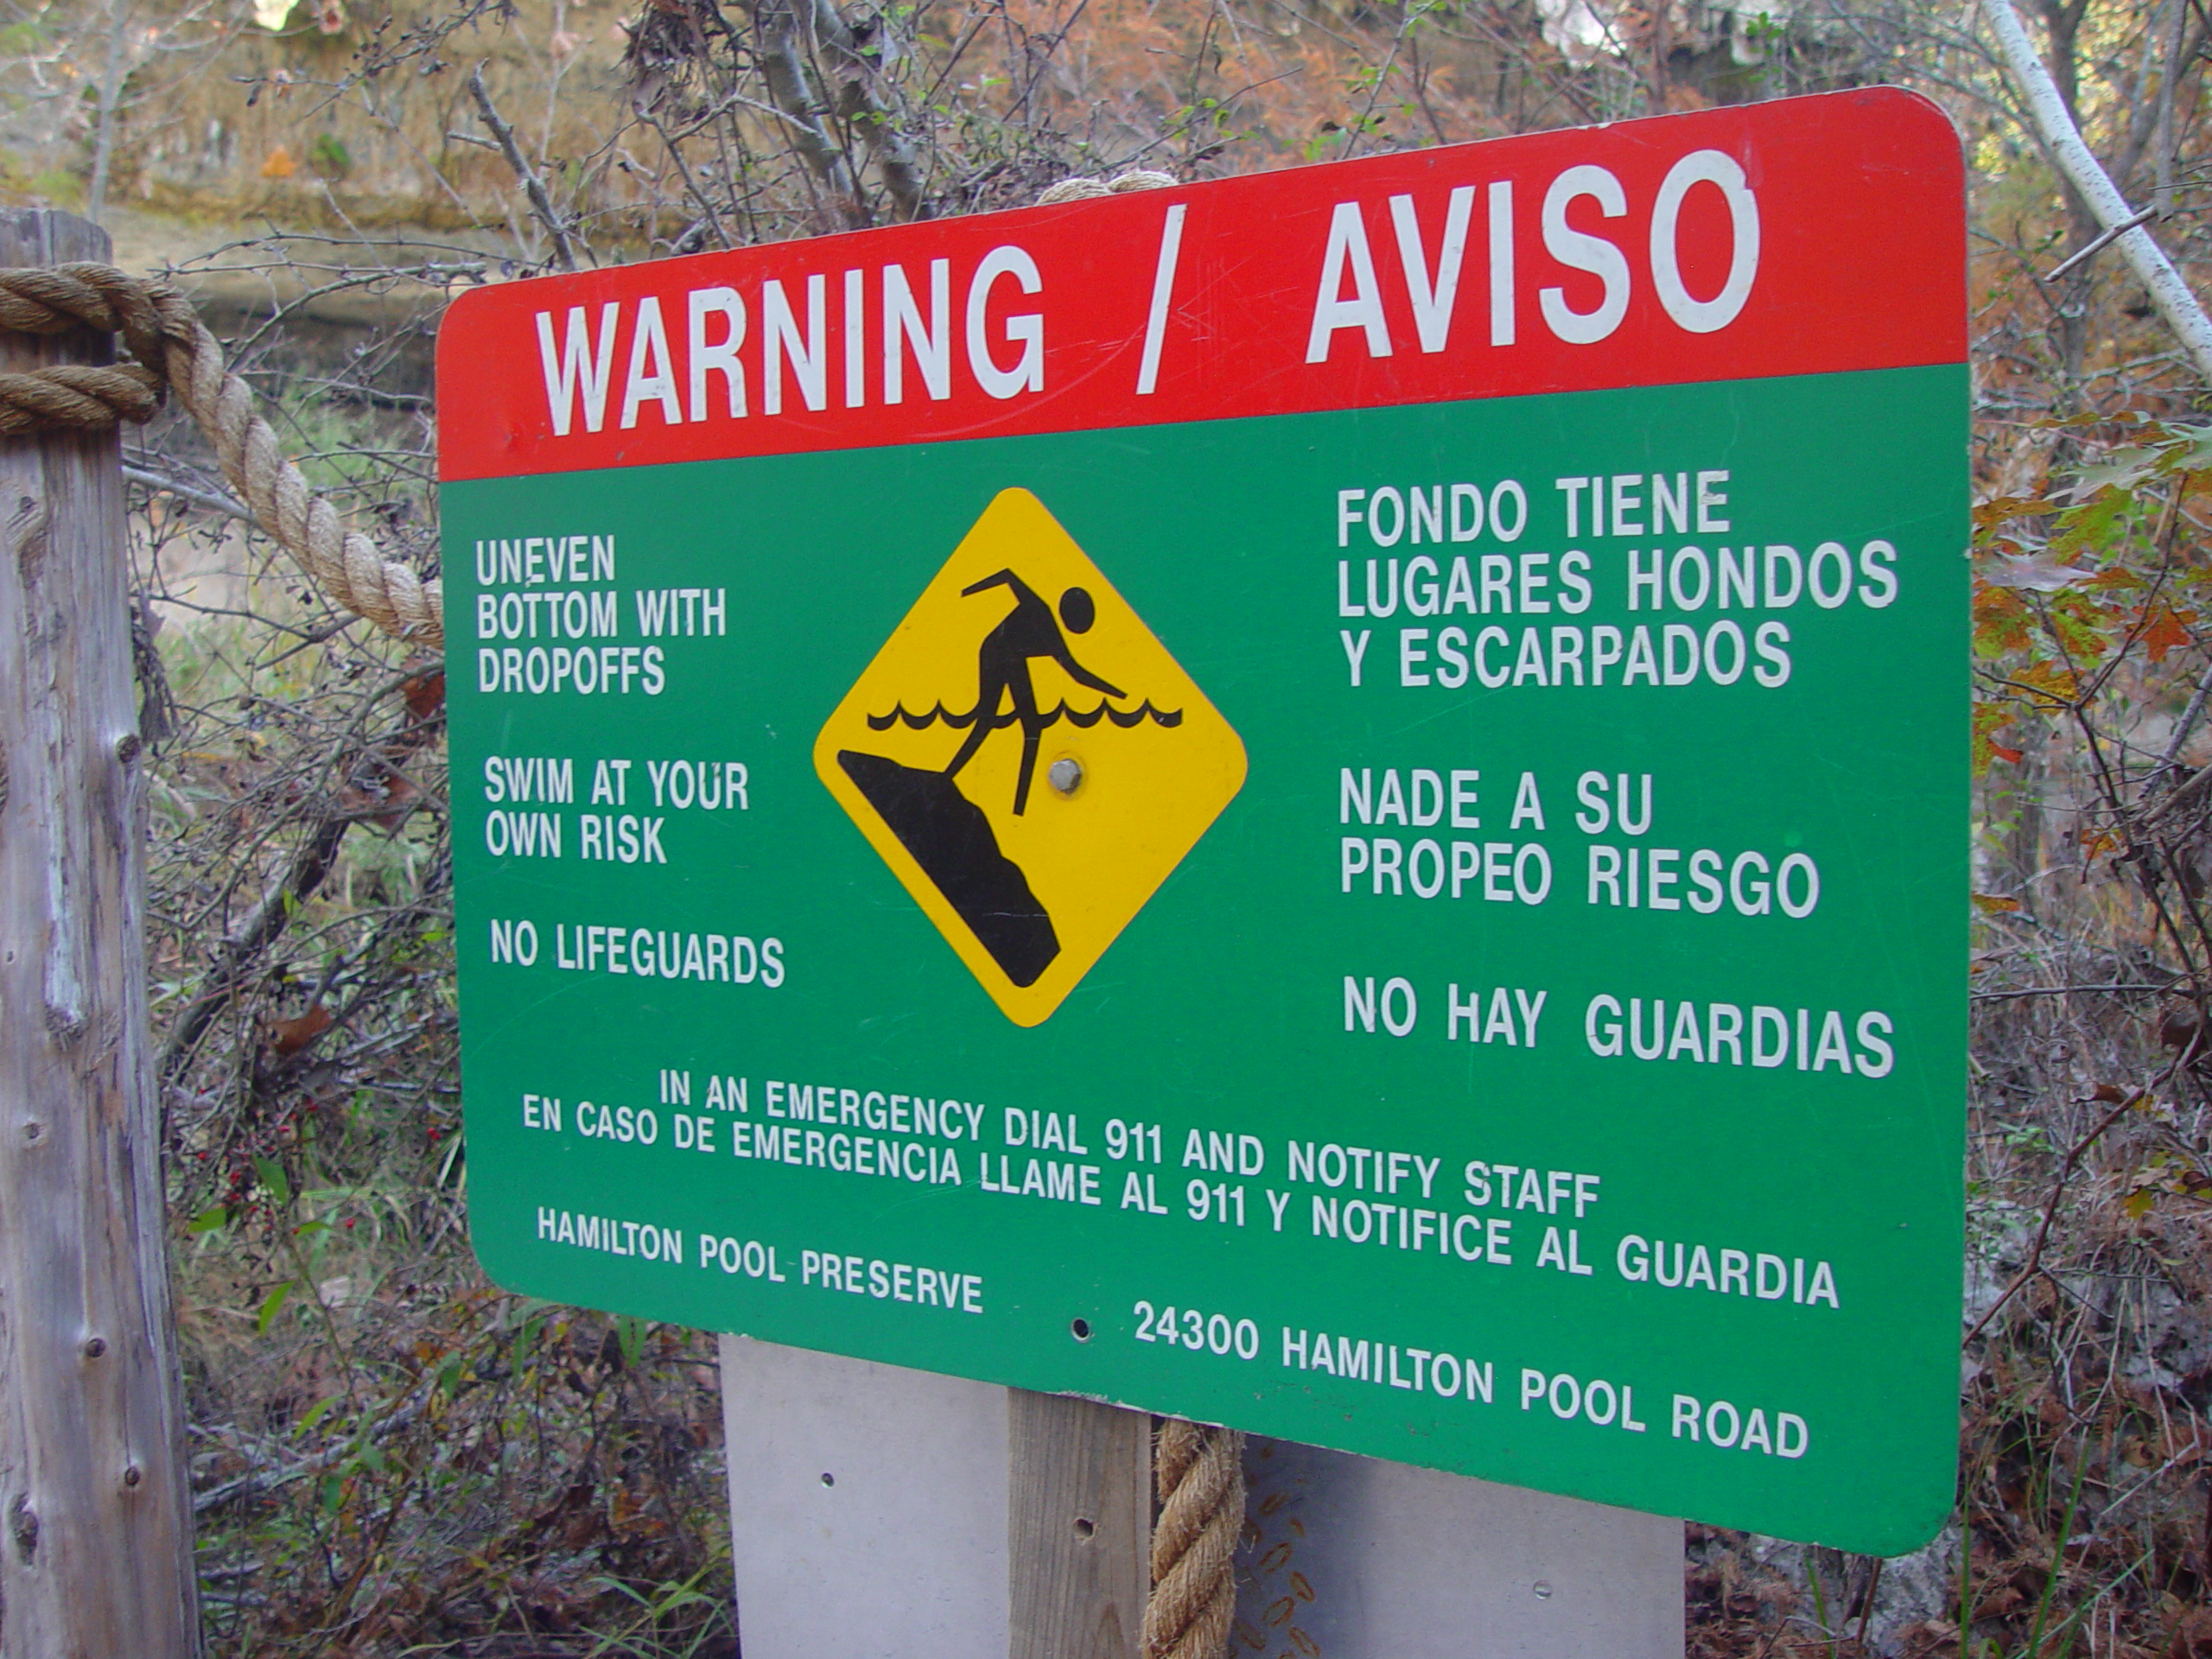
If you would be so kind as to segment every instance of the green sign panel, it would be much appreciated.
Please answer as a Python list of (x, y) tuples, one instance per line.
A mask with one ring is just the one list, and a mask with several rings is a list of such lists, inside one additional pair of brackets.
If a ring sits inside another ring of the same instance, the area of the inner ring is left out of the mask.
[(1884, 1553), (1924, 1541), (1951, 1503), (1960, 1281), (1966, 781), (1962, 753), (1966, 404), (1957, 147), (1928, 105), (1880, 91), (1513, 141), (492, 289), (459, 306), (441, 344), (443, 501), (471, 1217), (486, 1270), (527, 1293), (1032, 1389), (1067, 1391), (1613, 1503)]

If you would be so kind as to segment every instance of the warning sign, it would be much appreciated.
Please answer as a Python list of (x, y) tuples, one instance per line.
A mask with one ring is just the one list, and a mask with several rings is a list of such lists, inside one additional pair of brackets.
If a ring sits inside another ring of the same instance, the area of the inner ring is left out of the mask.
[(1035, 495), (1019, 488), (1004, 490), (981, 517), (823, 726), (813, 750), (817, 772), (1007, 1018), (1026, 1027), (1042, 1023), (1092, 967), (1240, 790), (1247, 771), (1244, 748), (1235, 731)]
[(452, 702), (452, 836), (471, 1236), (489, 1275), (518, 1294), (1195, 1421), (1858, 1552), (1918, 1547), (1955, 1502), (1967, 1001), (1967, 366), (1962, 157), (1943, 112), (1900, 92), (1859, 89), (487, 285), (457, 299), (440, 337), (441, 517)]

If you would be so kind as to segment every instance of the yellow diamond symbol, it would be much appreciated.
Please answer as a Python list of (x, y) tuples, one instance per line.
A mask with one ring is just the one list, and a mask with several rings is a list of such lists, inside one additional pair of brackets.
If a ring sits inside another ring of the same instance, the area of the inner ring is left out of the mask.
[(1003, 1012), (1023, 1027), (1046, 1020), (1235, 797), (1246, 777), (1246, 753), (1236, 732), (1037, 497), (1019, 488), (1002, 491), (982, 515), (826, 722), (813, 748), (817, 773)]

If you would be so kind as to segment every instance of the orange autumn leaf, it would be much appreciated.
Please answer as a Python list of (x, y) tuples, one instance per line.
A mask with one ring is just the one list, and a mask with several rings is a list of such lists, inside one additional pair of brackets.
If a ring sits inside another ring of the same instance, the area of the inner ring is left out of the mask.
[(2012, 677), (2017, 683), (2048, 700), (2042, 705), (2050, 710), (2069, 706), (2079, 695), (2080, 683), (2076, 674), (2055, 661), (2047, 660), (2031, 664), (2017, 671)]
[(2015, 718), (2012, 711), (1997, 703), (1978, 703), (1973, 708), (1971, 729), (1973, 775), (1979, 777), (1985, 775), (1993, 760), (1999, 758), (2016, 764), (2023, 758), (2024, 751), (1995, 743), (1993, 734)]
[(2152, 663), (2160, 663), (2170, 650), (2191, 644), (2192, 637), (2180, 617), (2169, 607), (2161, 606), (2157, 608), (2141, 638)]
[(278, 1056), (289, 1056), (300, 1051), (331, 1026), (334, 1018), (327, 1007), (318, 1002), (296, 1019), (274, 1023), (270, 1029), (271, 1047)]
[(442, 667), (423, 671), (402, 683), (402, 695), (411, 715), (418, 721), (432, 719), (442, 711), (445, 695), (445, 674)]
[(1972, 601), (1974, 642), (1986, 654), (2024, 648), (2028, 643), (2031, 614), (2017, 594), (2007, 588), (1979, 583)]
[(2020, 518), (2050, 516), (2063, 510), (2063, 504), (2054, 499), (2004, 495), (1985, 502), (1973, 509), (1973, 521), (1977, 528), (1987, 528)]

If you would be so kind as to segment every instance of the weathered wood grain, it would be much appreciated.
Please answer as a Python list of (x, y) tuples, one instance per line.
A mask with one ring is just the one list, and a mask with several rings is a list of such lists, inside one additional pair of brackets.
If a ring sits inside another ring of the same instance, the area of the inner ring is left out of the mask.
[(1010, 1389), (1008, 1393), (1008, 1461), (1009, 1659), (1136, 1659), (1147, 1591), (1151, 1515), (1151, 1419), (1146, 1414), (1072, 1398)]
[[(117, 436), (55, 435), (0, 441), (0, 1659), (180, 1659), (200, 1652), (175, 1339), (167, 1276), (158, 1111), (150, 1065), (144, 953), (144, 790), (133, 708), (123, 498)], [(0, 213), (0, 266), (108, 257), (106, 233), (68, 215), (35, 211)], [(0, 334), (0, 367), (111, 360), (106, 342), (86, 334), (45, 340)]]

